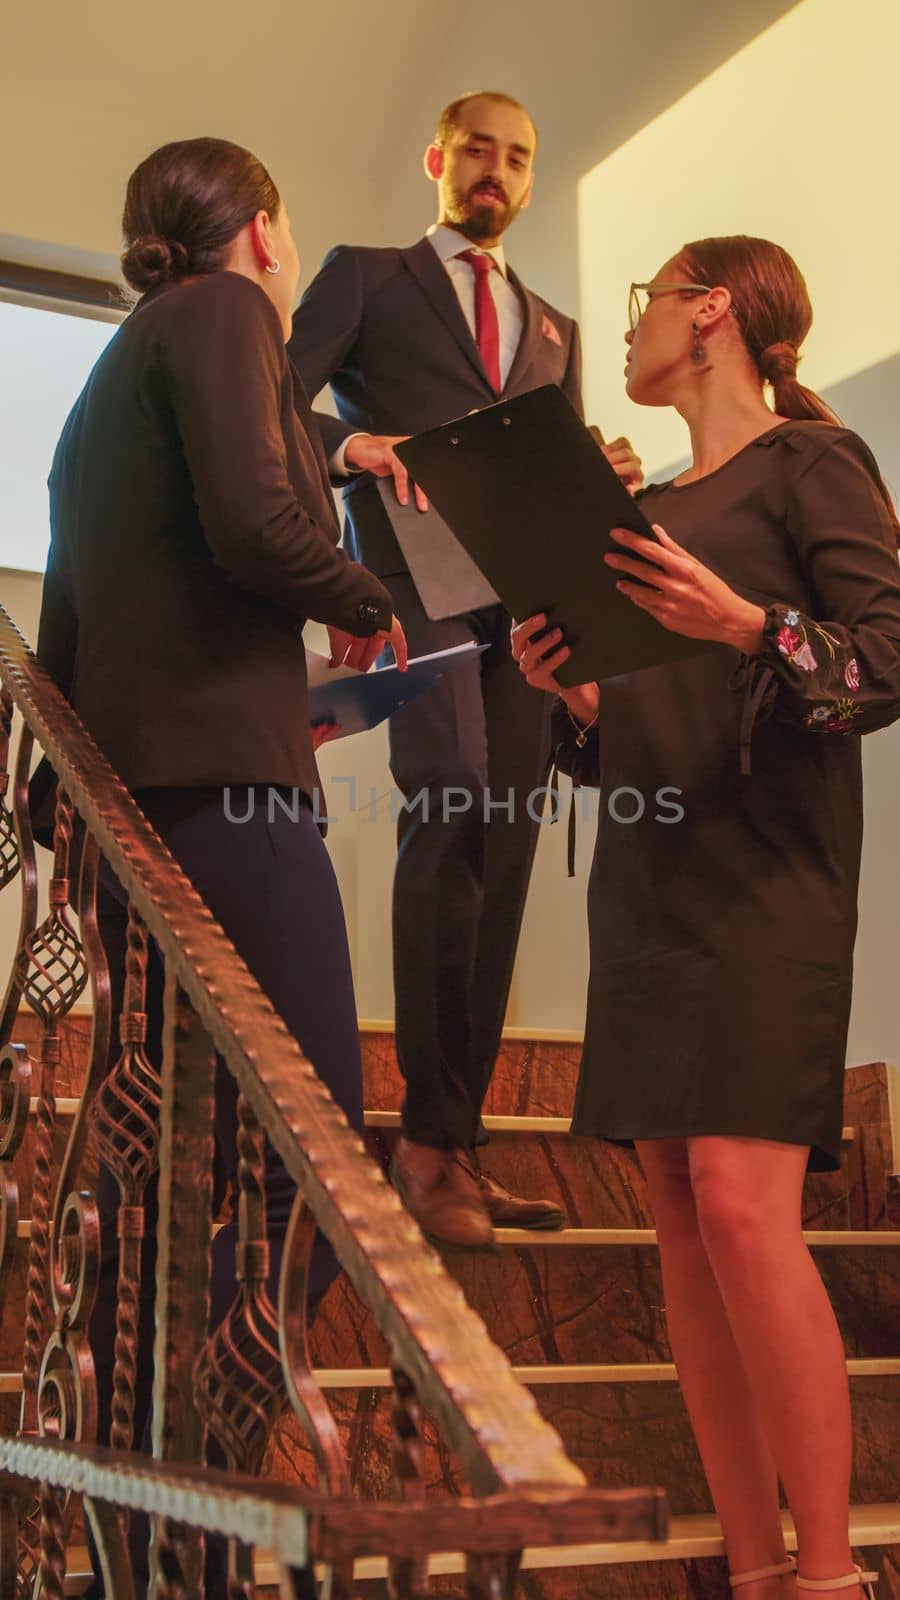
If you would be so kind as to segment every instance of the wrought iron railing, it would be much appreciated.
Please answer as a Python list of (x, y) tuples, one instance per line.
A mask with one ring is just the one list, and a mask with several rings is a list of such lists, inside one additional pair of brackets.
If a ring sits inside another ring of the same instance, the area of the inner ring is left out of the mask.
[[(295, 1594), (295, 1570), (317, 1562), (330, 1600), (354, 1594), (353, 1563), (361, 1555), (387, 1556), (390, 1593), (399, 1600), (427, 1592), (427, 1555), (450, 1548), (466, 1554), (467, 1595), (497, 1600), (513, 1595), (523, 1547), (605, 1539), (664, 1538), (666, 1506), (660, 1490), (592, 1491), (419, 1231), (211, 915), (0, 606), (0, 888), (21, 884), (20, 937), (0, 1023), (0, 1311), (6, 1305), (20, 1228), (13, 1163), (27, 1126), (34, 1062), (12, 1035), (22, 1000), (38, 1015), (42, 1027), (25, 1298), (20, 1426), (16, 1438), (0, 1439), (0, 1593), (4, 1600), (63, 1600), (68, 1546), (82, 1499), (104, 1564), (108, 1600), (134, 1600), (126, 1540), (129, 1511), (150, 1512), (154, 1527), (151, 1592), (162, 1600), (194, 1600), (203, 1593), (203, 1532), (229, 1537), (229, 1600), (251, 1600), (256, 1547), (271, 1550), (285, 1595)], [(316, 1227), (324, 1232), (389, 1345), (393, 1362), (395, 1502), (354, 1501), (337, 1427), (312, 1371), (306, 1333), (306, 1273)], [(209, 1333), (209, 1251), (212, 1232), (212, 1124), (215, 1051), (238, 1085), (238, 1263), (234, 1302), (222, 1325)], [(120, 1189), (116, 1360), (109, 1449), (98, 1447), (96, 1390), (87, 1327), (98, 1276), (98, 1219), (87, 1153), (89, 1136)], [(133, 1449), (140, 1270), (146, 1185), (159, 1164), (159, 1202), (152, 1458)], [(88, 985), (94, 999), (91, 1050), (81, 1102), (61, 1164), (55, 1164), (57, 1076), (65, 1018)], [(129, 897), (127, 961), (118, 1058), (110, 1069), (111, 987), (95, 911), (101, 854)], [(285, 1247), (277, 1310), (268, 1297), (263, 1162), (267, 1135), (298, 1187)], [(267, 1438), (285, 1404), (298, 1416), (316, 1459), (319, 1491), (259, 1481)], [(36, 743), (58, 777), (48, 912), (38, 921), (38, 879), (27, 785)], [(420, 1407), (425, 1407), (460, 1460), (474, 1499), (425, 1502)], [(145, 981), (150, 939), (166, 963), (162, 1073), (145, 1052)], [(11, 808), (6, 797), (13, 712), (22, 719)], [(206, 1433), (218, 1440), (228, 1471), (204, 1467)], [(83, 825), (76, 890), (70, 880), (77, 818)]]

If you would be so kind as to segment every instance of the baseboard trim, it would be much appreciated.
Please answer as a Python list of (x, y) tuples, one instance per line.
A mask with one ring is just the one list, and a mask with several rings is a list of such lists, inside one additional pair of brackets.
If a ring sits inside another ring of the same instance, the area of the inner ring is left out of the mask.
[[(512, 1042), (557, 1043), (564, 1044), (582, 1045), (584, 1040), (583, 1030), (552, 1029), (520, 1026), (505, 1026), (502, 1035), (502, 1040)], [(393, 1035), (395, 1031), (395, 1023), (393, 1019), (361, 1019), (358, 1023), (360, 1034), (382, 1034)]]

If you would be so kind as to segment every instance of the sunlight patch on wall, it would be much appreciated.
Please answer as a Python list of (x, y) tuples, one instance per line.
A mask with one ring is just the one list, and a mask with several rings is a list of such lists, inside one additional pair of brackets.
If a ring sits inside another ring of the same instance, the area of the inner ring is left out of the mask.
[(800, 374), (805, 383), (822, 391), (900, 352), (900, 214), (895, 195), (897, 64), (900, 54), (900, 8), (891, 0), (858, 0), (849, 13), (842, 0), (804, 0), (584, 177), (579, 184), (580, 309), (585, 351), (586, 411), (608, 437), (626, 431), (638, 444), (650, 473), (688, 454), (687, 432), (674, 412), (634, 407), (623, 392), (627, 284), (651, 278), (685, 240), (740, 232), (770, 237), (792, 252), (807, 280), (816, 315)]

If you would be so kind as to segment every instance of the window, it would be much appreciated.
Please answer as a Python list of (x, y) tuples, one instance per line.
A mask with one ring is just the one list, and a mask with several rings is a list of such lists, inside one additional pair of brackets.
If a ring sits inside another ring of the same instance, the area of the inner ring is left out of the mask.
[(57, 299), (45, 307), (31, 294), (27, 305), (0, 298), (0, 566), (38, 573), (44, 570), (49, 542), (47, 479), (55, 446), (68, 414), (96, 360), (115, 331), (123, 313), (100, 307), (67, 306)]

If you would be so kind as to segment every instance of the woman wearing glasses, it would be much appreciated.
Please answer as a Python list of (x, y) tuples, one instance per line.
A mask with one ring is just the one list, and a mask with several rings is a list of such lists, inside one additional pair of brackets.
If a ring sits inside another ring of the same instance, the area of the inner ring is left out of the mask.
[[(768, 241), (736, 236), (691, 243), (633, 294), (625, 388), (638, 404), (675, 406), (691, 429), (692, 463), (677, 479), (645, 489), (640, 501), (660, 544), (621, 530), (608, 560), (623, 595), (671, 630), (718, 647), (683, 662), (561, 691), (553, 675), (569, 654), (558, 628), (538, 641), (545, 619), (532, 617), (514, 630), (513, 650), (530, 685), (561, 695), (556, 712), (560, 765), (575, 781), (654, 795), (662, 785), (681, 789), (682, 820), (654, 820), (652, 803), (630, 824), (614, 820), (603, 805), (589, 893), (591, 973), (584, 1053), (573, 1130), (637, 1145), (657, 1223), (671, 1345), (725, 1539), (732, 1583), (746, 1600), (782, 1600), (795, 1592), (834, 1590), (858, 1600), (869, 1577), (853, 1567), (847, 1536), (851, 1431), (846, 1365), (835, 1318), (800, 1229), (804, 1172), (838, 1168), (862, 822), (860, 736), (900, 716), (900, 580), (895, 517), (871, 452), (796, 377), (799, 350), (813, 319), (805, 284), (792, 258)], [(780, 1475), (797, 1527), (800, 1569), (785, 1555), (777, 1495)]]

